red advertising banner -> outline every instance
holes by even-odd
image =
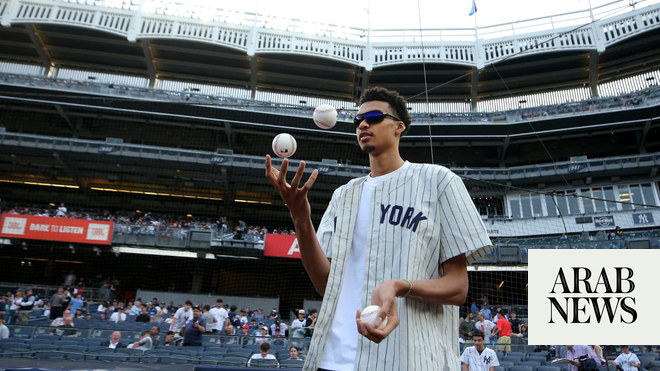
[[[266,234],[265,239],[264,256],[294,258],[301,259],[298,242],[296,236],[294,235]]]
[[[2,218],[0,222],[0,236],[7,238],[17,238],[81,243],[110,245],[112,236],[113,226],[113,222],[109,221],[101,221],[78,219],[59,218],[13,214],[2,214]]]

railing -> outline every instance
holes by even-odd
[[[222,9],[213,9],[177,4],[167,7],[137,7],[125,9],[64,1],[28,0],[0,0],[0,19],[3,26],[8,27],[14,23],[45,23],[74,25],[109,32],[126,37],[131,42],[140,39],[166,38],[192,40],[220,45],[243,51],[249,55],[274,51],[286,53],[313,54],[365,67],[370,71],[373,67],[406,63],[416,60],[463,64],[480,68],[507,58],[559,50],[592,49],[601,52],[610,45],[659,26],[660,5],[653,4],[645,8],[622,7],[616,2],[577,12],[472,29],[388,29],[376,30],[325,24],[308,20],[297,20]]]

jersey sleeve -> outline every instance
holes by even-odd
[[[485,255],[493,247],[480,216],[464,184],[460,177],[453,175],[439,195],[440,208],[439,217],[442,247],[442,262],[464,253],[468,264],[475,262]]]

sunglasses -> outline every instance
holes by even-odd
[[[402,121],[402,120],[393,115],[377,110],[376,110],[356,115],[354,119],[354,124],[356,128],[364,121],[371,125],[372,124],[376,124],[381,122],[386,118],[384,117],[389,117],[397,121]]]

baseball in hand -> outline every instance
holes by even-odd
[[[320,104],[315,110],[313,114],[313,119],[315,124],[320,128],[325,129],[329,129],[335,126],[337,119],[337,113],[336,109],[332,106],[328,104]]]
[[[295,138],[291,135],[287,133],[281,133],[276,136],[273,140],[272,145],[272,150],[278,157],[282,158],[286,158],[292,156],[295,152],[297,148],[297,144]]]
[[[360,320],[365,323],[369,324],[373,327],[375,327],[376,320],[378,317],[378,313],[381,307],[377,305],[371,305],[364,308],[361,312]],[[388,322],[388,318],[386,316],[377,328],[380,330],[384,329]]]

